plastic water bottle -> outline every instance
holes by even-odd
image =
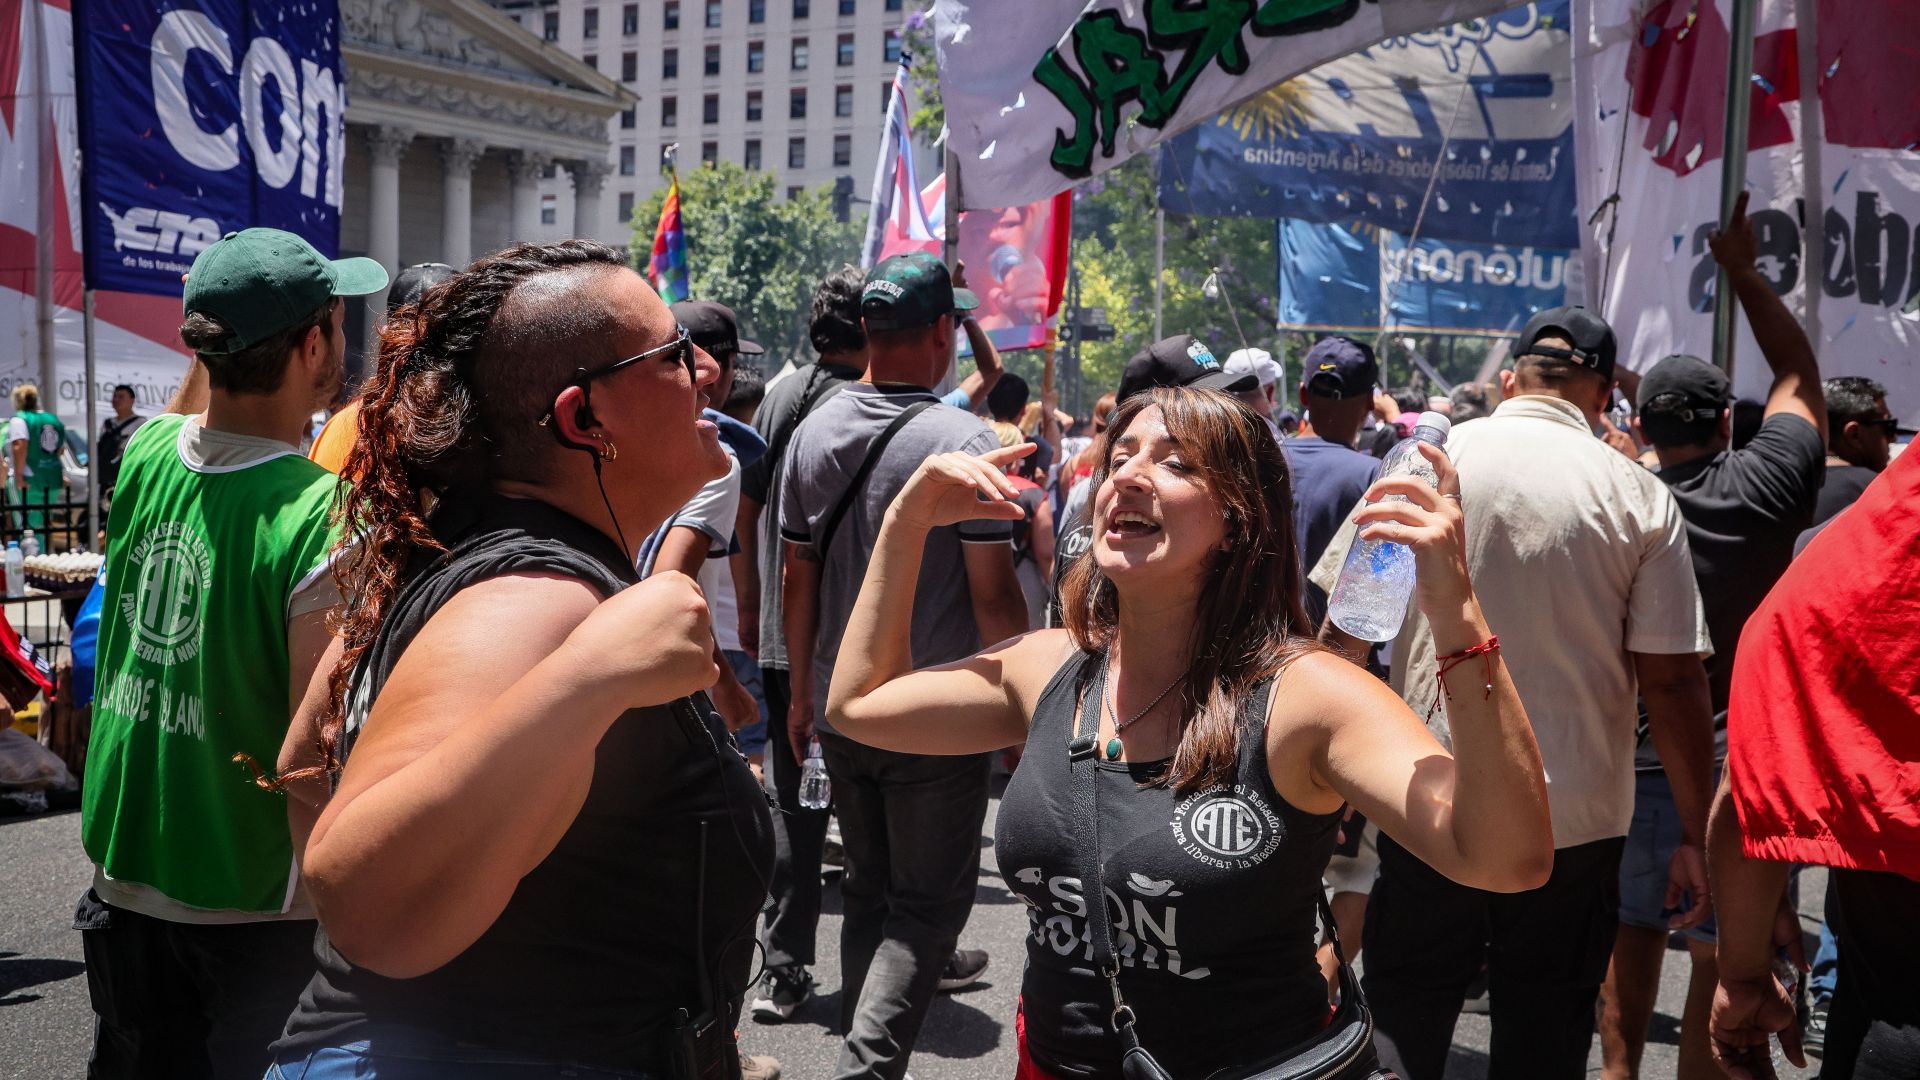
[[[26,595],[26,584],[24,564],[25,557],[18,541],[9,541],[4,555],[6,590],[8,597],[19,597]]]
[[[829,807],[831,795],[831,785],[824,763],[821,745],[816,735],[810,739],[799,783],[798,802],[801,807],[811,810],[824,810]]]
[[[32,529],[25,529],[20,544],[24,558],[31,558],[41,553],[40,543]]]
[[[1394,637],[1403,622],[1415,583],[1415,558],[1411,549],[1400,543],[1378,540],[1355,540],[1329,600],[1329,619],[1343,632],[1367,641],[1387,641]],[[1422,442],[1443,448],[1450,429],[1450,419],[1436,412],[1422,413],[1412,436],[1395,445],[1383,461],[1380,477],[1417,476],[1432,484],[1437,480],[1435,469],[1417,449]],[[1386,498],[1405,501],[1405,497],[1395,494]]]

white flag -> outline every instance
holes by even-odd
[[[1411,35],[1514,6],[1516,0],[1211,0],[1196,4],[1180,0],[936,0],[935,33],[951,145],[959,160],[964,208],[1020,206],[1052,195],[1290,77],[1386,38]]]
[[[909,54],[903,52],[890,91],[885,119],[886,130],[879,152],[871,192],[869,221],[862,250],[862,268],[869,268],[879,260],[889,234],[889,221],[897,214],[900,219],[893,226],[899,234],[911,240],[937,244],[943,235],[935,232],[920,198],[921,189],[912,153],[910,121],[905,93],[909,77]]]

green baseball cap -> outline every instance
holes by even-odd
[[[204,314],[217,319],[233,331],[218,354],[240,352],[300,323],[333,297],[353,297],[374,294],[388,287],[388,275],[383,265],[369,258],[327,259],[300,236],[267,227],[230,232],[200,252],[189,269],[183,293],[183,314]]]
[[[979,306],[978,298],[970,290],[953,287],[947,268],[940,258],[930,253],[917,252],[892,256],[875,265],[868,273],[862,293],[861,316],[867,328],[878,330],[903,329],[931,324],[941,316],[954,311],[971,311]]]

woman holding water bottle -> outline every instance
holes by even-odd
[[[1021,997],[1019,1080],[1120,1076],[1123,1051],[1136,1047],[1182,1078],[1290,1059],[1302,1041],[1356,1032],[1357,982],[1342,978],[1343,1004],[1329,1024],[1327,986],[1315,961],[1315,913],[1342,806],[1350,804],[1450,878],[1487,890],[1537,888],[1552,868],[1552,843],[1542,770],[1529,724],[1468,581],[1455,475],[1442,452],[1422,446],[1436,482],[1406,475],[1379,480],[1359,516],[1363,537],[1404,543],[1414,553],[1419,607],[1430,617],[1438,649],[1461,659],[1444,677],[1455,739],[1450,753],[1386,687],[1315,641],[1302,611],[1287,466],[1262,421],[1230,396],[1210,390],[1152,389],[1122,403],[1094,454],[1093,542],[1063,583],[1064,629],[1037,630],[950,665],[913,672],[906,634],[927,530],[963,520],[1019,514],[1002,468],[1027,448],[930,458],[890,507],[835,670],[828,715],[846,736],[898,752],[968,754],[1025,743],[1025,756],[1003,799],[997,831],[998,864],[1034,923]],[[1109,918],[1090,923],[1082,880],[1101,881]],[[1370,1076],[1370,1045],[1341,1070],[1312,1076]]]

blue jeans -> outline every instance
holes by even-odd
[[[266,1071],[265,1080],[483,1080],[665,1080],[665,1073],[649,1071],[625,1071],[539,1060],[520,1055],[468,1046],[423,1033],[400,1031],[318,1050],[302,1058],[279,1060]]]
[[[762,753],[767,742],[769,711],[763,688],[761,672],[757,661],[742,650],[722,650],[735,675],[758,703],[760,719],[734,733],[734,738],[741,751],[750,757]]]
[[[1682,825],[1674,802],[1670,783],[1664,772],[1645,772],[1636,775],[1636,801],[1620,869],[1620,922],[1643,929],[1666,930],[1669,911],[1664,905],[1670,860],[1682,841]],[[1708,944],[1715,943],[1717,925],[1711,916],[1702,924],[1682,932],[1687,939]]]

